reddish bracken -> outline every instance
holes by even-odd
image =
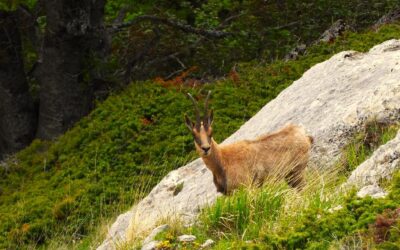
[[[236,69],[236,65],[230,70],[229,74],[229,78],[235,83],[238,83],[240,81],[240,77]]]
[[[309,157],[310,150],[313,140],[311,136],[306,135],[305,131],[302,127],[294,125],[287,125],[278,131],[266,134],[254,140],[245,140],[227,145],[219,145],[213,138],[212,121],[213,123],[213,111],[208,109],[209,92],[206,99],[204,116],[200,117],[200,111],[196,101],[189,93],[188,96],[194,104],[196,115],[196,122],[192,122],[189,117],[185,114],[185,122],[193,136],[196,149],[206,165],[213,175],[213,180],[218,192],[226,194],[231,192],[242,185],[254,185],[259,186],[263,184],[266,179],[270,178],[273,180],[285,179],[290,186],[300,189],[304,186],[304,173]]]
[[[177,87],[178,87],[184,84],[185,83],[189,82],[188,84],[190,87],[190,84],[196,83],[196,81],[189,78],[189,75],[196,71],[198,67],[194,66],[184,71],[177,71],[180,73],[173,78],[171,78],[166,80],[161,77],[157,77],[153,80],[157,83],[161,85],[166,88]]]
[[[390,236],[390,229],[396,224],[399,219],[400,212],[400,208],[398,208],[394,210],[389,209],[385,210],[382,214],[377,215],[375,223],[372,226],[372,230],[374,235],[374,239],[375,243],[381,243],[388,240]]]

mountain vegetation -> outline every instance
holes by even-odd
[[[145,80],[157,77],[168,80],[189,74],[193,84],[201,84],[219,76],[223,76],[239,62],[255,60],[262,62],[271,62],[282,57],[298,44],[312,44],[334,21],[341,19],[353,30],[360,30],[370,26],[383,15],[399,6],[396,0],[309,1],[215,0],[166,1],[162,0],[141,1],[109,0],[56,1],[48,0],[5,0],[0,3],[0,24],[3,31],[0,37],[1,69],[0,115],[1,119],[0,157],[24,149],[34,138],[50,140],[61,135],[95,107],[95,101],[104,99],[111,91],[123,88],[133,80]]]
[[[234,0],[222,1],[151,1],[97,0],[65,1],[36,0],[14,1],[0,2],[0,91],[0,154],[3,158],[0,169],[0,249],[89,249],[97,246],[103,239],[105,225],[148,193],[166,173],[196,158],[191,139],[183,122],[183,114],[193,109],[183,93],[189,92],[196,96],[204,95],[209,89],[214,94],[211,103],[215,111],[216,141],[222,141],[312,66],[343,50],[366,51],[374,45],[389,39],[400,38],[400,27],[397,23],[373,29],[368,28],[383,15],[399,6],[397,1],[289,1]],[[306,200],[311,203],[296,215],[295,225],[279,219],[261,226],[274,215],[280,218],[287,213],[285,196],[273,196],[277,193],[287,194],[286,187],[278,186],[256,191],[241,190],[232,197],[219,200],[216,205],[203,213],[202,224],[192,229],[202,240],[219,231],[217,248],[250,246],[256,249],[268,243],[273,248],[320,248],[351,241],[353,237],[374,237],[373,224],[379,213],[385,219],[394,216],[398,203],[399,178],[395,177],[390,195],[382,201],[355,198],[354,194],[345,195],[327,203],[310,194]],[[350,27],[340,38],[324,43],[315,42],[324,30],[341,17]],[[283,61],[284,56],[299,43],[308,44],[307,52],[297,60]],[[390,228],[390,237],[379,243],[394,247],[399,239],[394,229]],[[258,218],[245,208],[248,204],[264,207],[264,213]],[[329,206],[340,203],[345,209],[332,213],[327,212]],[[173,247],[175,234],[160,236]],[[355,159],[364,152],[347,150]],[[220,221],[221,214],[232,221]],[[317,226],[312,222],[317,219],[323,221]],[[334,230],[336,238],[326,232]],[[312,188],[321,188],[317,182]]]

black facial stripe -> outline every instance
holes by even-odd
[[[201,146],[201,140],[199,138],[195,137],[194,136],[195,143],[199,146]]]

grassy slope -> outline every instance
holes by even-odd
[[[383,27],[378,33],[348,34],[334,44],[316,46],[309,50],[308,55],[297,61],[285,63],[280,61],[270,65],[245,64],[239,67],[240,80],[223,80],[197,88],[165,88],[153,82],[144,82],[134,83],[127,89],[110,97],[89,115],[63,136],[53,143],[37,141],[10,160],[8,170],[0,169],[0,248],[11,248],[33,246],[44,246],[54,240],[71,244],[73,241],[84,248],[92,239],[93,232],[103,219],[112,217],[130,206],[138,198],[149,191],[166,172],[176,168],[194,158],[191,139],[182,122],[183,113],[192,110],[189,101],[185,99],[183,92],[190,91],[196,95],[210,89],[213,93],[212,106],[215,110],[215,128],[217,140],[221,140],[229,135],[283,89],[289,85],[311,66],[326,59],[338,51],[352,49],[364,52],[374,45],[391,38],[400,38],[400,27],[396,25]]]
[[[304,191],[299,194],[282,185],[278,186],[269,185],[257,190],[240,190],[230,197],[219,198],[215,205],[203,211],[198,222],[194,227],[186,228],[174,225],[174,229],[163,233],[157,237],[164,249],[179,249],[183,247],[187,249],[197,249],[201,243],[210,238],[216,242],[212,249],[372,249],[399,249],[400,239],[399,227],[400,223],[400,191],[400,174],[397,174],[389,187],[391,191],[388,196],[382,199],[362,198],[357,198],[354,191],[347,194],[335,192],[334,187],[322,182],[315,182]],[[194,234],[197,238],[196,242],[189,244],[183,244],[178,242],[176,237],[182,234]],[[326,175],[323,179],[328,182],[332,175]]]

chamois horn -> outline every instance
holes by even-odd
[[[206,96],[204,107],[204,113],[203,122],[204,126],[208,127],[206,126],[210,125],[208,123],[208,118],[210,114],[209,113],[208,107],[210,95],[211,95],[211,91],[208,91],[207,98]]]
[[[191,100],[194,106],[196,115],[196,125],[195,125],[197,130],[200,130],[201,123],[200,112],[197,102],[190,93],[187,93],[188,98]]]

